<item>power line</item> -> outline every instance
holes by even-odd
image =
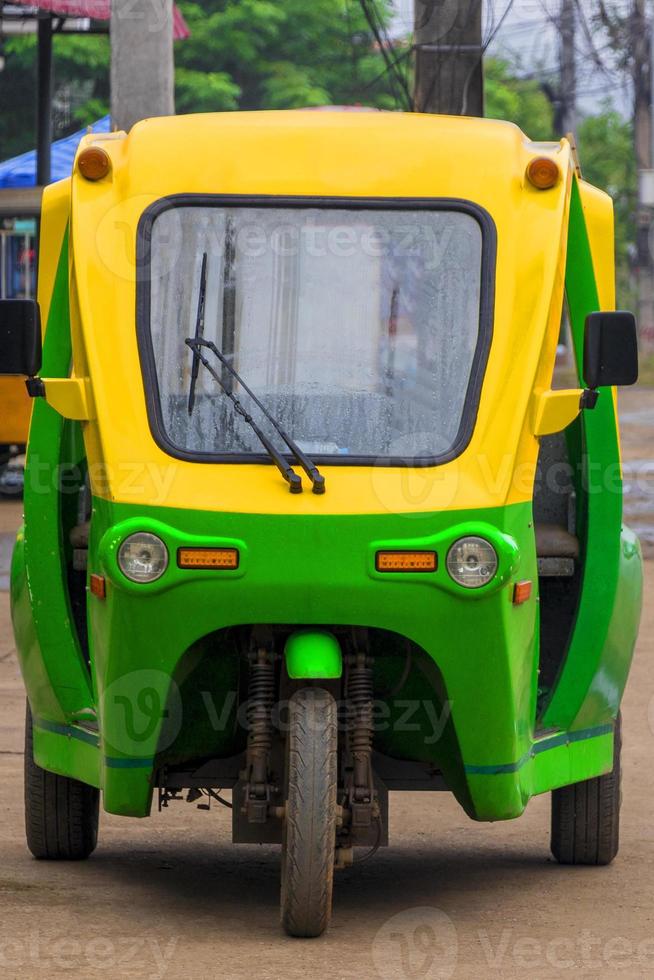
[[[509,1],[505,9],[496,26],[491,31],[487,39],[482,48],[482,56],[501,28],[503,24],[514,5],[515,0],[509,0]]]
[[[580,0],[574,0],[584,34],[587,41],[590,54],[598,69],[609,78],[612,78],[612,73],[605,65],[594,43],[588,22],[584,11],[581,4]]]
[[[394,50],[394,44],[389,34],[385,23],[376,5],[375,0],[371,0],[373,12],[375,13],[382,37],[386,45],[386,50],[391,54]],[[394,64],[393,70],[407,100],[407,107],[411,112],[413,108],[413,99],[409,84],[407,75],[402,75]]]
[[[407,111],[413,111],[413,99],[406,78],[399,72],[391,53],[393,49],[393,45],[376,5],[375,0],[358,0],[370,29],[375,39],[386,65],[387,71],[396,102],[401,102],[402,98],[398,99],[398,88],[406,103]]]
[[[398,66],[403,62],[409,59],[415,49],[415,45],[411,45],[393,61],[393,67]],[[389,68],[385,67],[383,70],[363,87],[362,91],[366,91],[373,87],[377,83],[381,81],[388,74]]]

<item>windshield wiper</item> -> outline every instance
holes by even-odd
[[[278,433],[312,482],[313,493],[320,494],[325,493],[325,480],[314,463],[285,431],[277,420],[263,404],[233,367],[223,352],[213,343],[203,339],[204,331],[207,279],[207,253],[203,252],[202,259],[195,330],[195,338],[187,338],[185,342],[193,352],[193,357],[188,402],[188,414],[192,416],[200,362],[206,367],[234,405],[236,410],[253,429],[266,448],[289,483],[291,492],[302,492],[301,480],[258,427],[252,418],[233,395],[231,379],[235,379],[247,393]],[[200,352],[202,347],[209,349],[220,360],[223,370],[220,378]],[[233,294],[232,270],[230,272],[231,293]],[[228,290],[227,278],[224,283],[224,293]],[[232,321],[234,298],[231,294]],[[229,381],[225,376],[225,370],[230,375]],[[226,310],[222,312],[225,319]]]
[[[200,348],[208,343],[201,339],[187,338],[185,342],[192,350],[198,364],[202,363],[233,404],[235,410],[253,430],[289,485],[290,493],[302,493],[302,479],[286,461],[281,454],[262,431],[234,394],[230,391],[225,383],[201,352]]]
[[[187,338],[185,342],[193,352],[195,357],[205,366],[235,406],[236,410],[254,430],[285,476],[290,481],[287,471],[293,474],[300,483],[301,491],[301,480],[256,425],[235,396],[201,353],[203,347],[209,350],[217,357],[221,364],[242,387],[273,426],[294,456],[311,481],[314,494],[321,494],[325,493],[325,479],[313,462],[285,431],[277,420],[262,403],[214,343],[198,337],[196,332],[196,338]],[[294,489],[291,482],[291,492],[300,492]],[[279,461],[287,470],[282,469]]]
[[[207,253],[205,252],[202,257],[198,303],[196,318],[195,333],[195,340],[198,341],[202,339],[204,328],[207,278]],[[188,399],[188,416],[192,415],[195,402],[195,395],[200,363],[200,359],[196,350],[194,350],[191,372],[191,378]]]

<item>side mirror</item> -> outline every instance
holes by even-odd
[[[585,323],[583,371],[586,386],[593,390],[601,386],[626,385],[635,384],[638,379],[638,356],[636,323],[633,313],[621,311],[594,312],[587,316]]]
[[[28,299],[8,299],[0,301],[0,375],[25,375],[29,377],[35,376],[41,368],[42,348],[40,310],[37,301]]]

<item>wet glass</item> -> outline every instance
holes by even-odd
[[[194,411],[187,413],[192,355],[184,340],[195,334],[203,254],[207,255],[204,338],[214,342],[302,449],[319,458],[430,459],[450,452],[461,429],[472,366],[479,340],[482,233],[477,219],[464,211],[352,208],[183,206],[164,211],[154,221],[151,240],[150,331],[164,436],[175,449],[188,453],[222,456],[261,455],[261,444],[205,369],[200,367]],[[256,420],[282,452],[287,451],[272,427],[253,409]],[[215,361],[214,365],[248,409],[248,397]]]

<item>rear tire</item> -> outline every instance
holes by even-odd
[[[558,863],[570,865],[608,865],[614,860],[619,848],[619,820],[621,801],[621,719],[619,715],[615,724],[614,742],[614,766],[610,773],[555,790],[552,794],[551,850]]]
[[[289,732],[287,742],[287,793],[282,854],[281,920],[286,933],[296,937],[318,937],[327,927],[331,917],[336,825],[337,755],[337,710],[333,696],[323,689],[307,688],[294,693],[289,702]]]
[[[95,848],[97,843],[99,816],[99,790],[73,779],[52,773],[41,768],[33,760],[33,726],[31,712],[28,704],[26,719],[25,746],[25,819],[27,846],[35,858],[54,860],[80,860],[88,858]]]

